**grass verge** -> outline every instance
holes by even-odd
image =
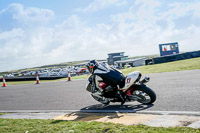
[[[47,133],[61,132],[88,133],[139,133],[200,133],[200,129],[195,129],[182,127],[170,128],[154,127],[150,127],[142,125],[131,126],[127,126],[119,124],[108,123],[92,122],[74,121],[70,121],[50,120],[35,120],[15,119],[0,119],[0,132],[4,133],[8,133],[13,132],[11,133],[26,132],[49,132]]]
[[[88,75],[79,75],[81,76],[76,76],[72,77],[72,81],[74,79],[86,79],[90,76]]]
[[[138,67],[136,67],[124,69],[121,71],[126,75],[131,72],[136,71],[142,71],[140,72],[144,74],[151,73],[158,73],[165,72],[180,71],[189,70],[200,69],[200,57],[198,58],[189,59],[177,61],[166,63],[151,65],[144,66]]]

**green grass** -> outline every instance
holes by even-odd
[[[200,58],[192,58],[194,59],[189,59],[177,61],[166,63],[151,65],[144,66],[138,67],[136,67],[124,69],[120,70],[126,75],[131,72],[136,71],[141,71],[142,74],[153,73],[169,72],[176,71],[180,71],[189,70],[200,69]]]
[[[30,133],[39,133],[37,132],[44,133],[42,132],[49,133],[56,133],[54,132],[63,133],[73,132],[76,133],[123,133],[172,133],[200,133],[200,129],[195,129],[182,127],[170,128],[154,127],[150,127],[142,125],[132,126],[127,126],[119,124],[106,123],[94,122],[72,121],[49,120],[35,120],[15,119],[0,119],[0,132],[3,133],[20,133],[28,131]]]
[[[74,79],[86,79],[90,76],[88,75],[79,75],[81,76],[76,76],[72,77],[72,81]]]

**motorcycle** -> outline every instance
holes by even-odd
[[[89,76],[88,81],[86,86],[86,90],[90,92],[92,97],[97,101],[103,104],[108,104],[111,102],[121,102],[121,104],[124,104],[126,102],[132,102],[137,101],[143,104],[150,104],[154,103],[156,99],[156,95],[154,91],[145,85],[146,83],[150,81],[150,79],[149,77],[145,77],[145,78],[141,80],[142,75],[140,71],[135,71],[137,72],[132,72],[130,73],[125,77],[120,80],[120,83],[116,83],[119,85],[117,85],[110,90],[108,91],[106,91],[109,85],[102,77],[103,76],[96,76],[94,82],[94,73]],[[123,74],[122,72],[116,69],[112,68],[110,68],[108,69],[106,70],[108,73],[109,69],[118,73]],[[104,71],[102,71],[102,72],[98,70],[98,73],[102,75],[102,73],[107,73]],[[103,67],[100,69],[103,70]]]

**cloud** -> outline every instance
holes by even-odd
[[[161,13],[160,16],[163,18],[167,18],[165,17],[173,19],[179,17],[186,16],[184,15],[190,14],[194,17],[200,17],[199,12],[200,14],[200,7],[199,9],[200,3],[200,2],[181,2],[177,3],[179,2],[174,2],[173,4],[169,4],[170,9],[166,12]]]
[[[26,8],[21,4],[17,3],[13,3],[8,6],[9,7],[5,9],[0,11],[0,23],[2,27],[1,26],[0,30],[5,30],[9,29],[14,28],[17,26],[28,25],[40,24],[38,25],[45,24],[54,18],[54,12],[51,10],[47,9],[43,9],[34,7],[30,7]]]
[[[12,4],[10,5],[8,10],[12,10],[11,11],[13,14],[13,19],[15,19],[21,21],[30,21],[45,22],[51,20],[54,15],[54,12],[51,10],[46,9],[42,9],[34,7],[30,7],[25,9],[23,6],[24,5],[18,4]]]
[[[199,2],[191,3],[187,3],[186,10],[184,3],[165,3],[155,0],[145,1],[137,0],[127,8],[127,10],[120,13],[105,14],[109,19],[108,23],[101,22],[96,22],[90,25],[87,20],[79,14],[72,14],[60,23],[50,26],[41,24],[34,25],[30,27],[27,25],[18,24],[11,28],[4,31],[0,32],[0,45],[1,47],[0,52],[4,53],[0,58],[1,71],[29,67],[38,66],[76,60],[97,59],[107,59],[107,53],[123,51],[128,55],[133,56],[155,54],[159,54],[158,44],[179,41],[180,51],[200,50],[200,46],[198,42],[200,33],[200,22],[198,14],[199,10],[195,5],[199,5]],[[49,22],[54,16],[51,10],[47,9],[34,8],[30,7],[24,8],[23,5],[17,5],[13,6],[9,6],[7,9],[0,11],[0,18],[5,13],[9,11],[9,13],[12,17],[13,21],[36,23],[41,21],[41,16],[46,17]],[[188,18],[183,21],[188,23],[178,27],[182,21],[178,20],[186,17]],[[30,13],[34,9],[33,13],[37,16],[32,20]],[[113,1],[110,5],[121,1]],[[101,9],[102,9],[108,5],[103,5]],[[93,22],[92,17],[89,21]],[[94,8],[94,11],[100,10]],[[187,17],[189,13],[191,17]],[[163,6],[165,7],[163,11]]]
[[[24,49],[23,44],[24,39],[25,35],[23,30],[19,28],[15,29],[10,30],[12,31],[7,31],[0,34],[0,47],[1,45],[0,53],[2,53],[0,59],[1,65],[0,63],[1,67],[0,71],[12,69],[14,64],[15,64],[16,60],[19,60],[17,59],[22,57],[19,55],[21,55]]]
[[[34,60],[32,57],[39,53],[42,55],[42,51],[47,48],[46,45],[48,44],[48,40],[43,40],[44,39],[40,38],[40,41],[36,40],[37,35],[45,34],[42,30],[41,34],[39,28],[44,26],[43,25],[52,20],[54,16],[54,12],[50,10],[46,9],[42,9],[33,7],[24,8],[24,5],[15,3],[10,5],[7,8],[0,11],[0,48],[1,46],[0,52],[4,54],[0,57],[1,66],[1,68],[4,70],[0,70],[0,71],[7,70],[15,69],[19,67],[19,66],[22,68],[28,66],[35,65],[39,62]],[[44,41],[46,42],[42,45],[43,41]],[[37,63],[33,63],[33,62],[37,62]],[[32,61],[29,60],[33,59]],[[49,28],[44,28],[47,29]],[[49,32],[48,35],[50,34]]]
[[[87,13],[88,12],[93,12],[103,9],[108,8],[110,6],[115,6],[120,7],[118,6],[126,5],[127,3],[127,1],[125,0],[94,0],[93,2],[89,4],[86,8],[80,8],[76,9],[76,11],[81,12]]]
[[[9,41],[13,39],[13,38],[22,37],[23,37],[24,33],[25,32],[21,29],[19,28],[17,29],[12,29],[12,31],[7,31],[0,34],[0,40],[4,40]]]
[[[175,2],[175,4],[163,3],[159,2],[155,0],[150,1],[136,1],[134,5],[131,6],[127,12],[120,13],[112,15],[110,17],[115,27],[115,33],[120,33],[126,37],[121,38],[124,42],[123,47],[131,47],[133,52],[129,49],[125,50],[129,54],[133,54],[138,55],[145,54],[145,50],[149,54],[158,53],[158,44],[163,43],[174,42],[178,41],[180,45],[180,50],[183,51],[200,50],[200,45],[193,40],[198,40],[200,25],[199,26],[200,21],[197,15],[195,15],[199,10],[196,5],[199,5],[199,2],[187,3],[179,3]],[[163,6],[165,6],[165,10],[163,10]],[[188,18],[188,14],[190,15]]]

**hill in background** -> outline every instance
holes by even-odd
[[[0,72],[0,74],[1,76],[5,74],[14,73],[16,73],[24,71],[35,71],[47,68],[64,68],[68,66],[74,66],[74,65],[86,62],[89,62],[89,60],[84,60],[82,61],[74,61],[61,63],[57,64],[53,64],[41,66],[31,68],[27,68],[16,70],[8,71],[4,72]],[[144,57],[151,58],[159,56],[160,55],[148,55],[144,56],[141,56],[129,57],[129,59],[133,59],[140,58]]]

